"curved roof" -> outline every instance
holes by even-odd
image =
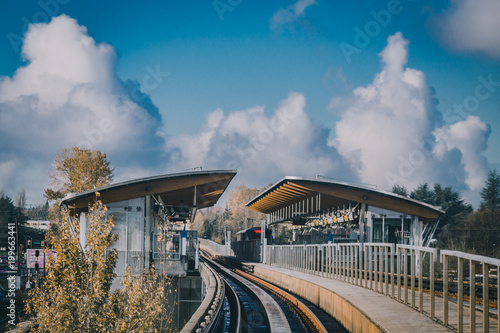
[[[70,194],[63,198],[61,205],[67,205],[72,212],[76,213],[87,210],[88,206],[92,204],[95,200],[95,193],[99,191],[99,198],[104,204],[142,197],[149,195],[158,195],[165,204],[177,206],[182,204],[191,205],[196,192],[196,206],[201,209],[212,206],[216,203],[231,181],[236,174],[236,170],[217,170],[213,171],[199,171],[179,173],[156,176],[128,181],[114,184],[74,194]]]
[[[310,179],[289,176],[284,178],[246,204],[247,207],[252,210],[268,214],[302,201],[318,194],[321,194],[321,205],[320,210],[351,204],[361,203],[406,214],[418,216],[424,220],[432,220],[437,218],[444,211],[437,207],[406,197],[389,192],[357,185],[345,182]]]

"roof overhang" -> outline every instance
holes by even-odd
[[[85,211],[96,201],[96,192],[99,192],[99,200],[106,204],[152,195],[159,196],[165,205],[179,206],[180,205],[194,205],[199,209],[213,206],[218,200],[236,174],[236,170],[218,170],[214,171],[200,171],[170,174],[139,179],[123,182],[74,194],[70,194],[62,200],[61,205],[67,206],[73,214]]]
[[[335,207],[340,207],[350,204],[354,206],[358,203],[364,203],[368,205],[406,214],[420,217],[423,221],[428,221],[436,219],[444,211],[437,207],[406,197],[389,192],[352,184],[344,182],[307,179],[298,177],[286,177],[253,199],[246,205],[249,209],[263,213],[268,214],[275,212],[294,204],[301,202],[319,194],[321,198],[320,210],[329,209]]]

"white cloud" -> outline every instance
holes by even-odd
[[[479,117],[475,116],[468,116],[466,120],[436,129],[435,133],[437,145],[434,150],[436,157],[442,158],[446,152],[456,149],[460,151],[461,155],[461,162],[466,174],[465,182],[470,190],[478,191],[484,186],[484,182],[489,171],[487,167],[488,164],[486,159],[481,153],[487,149],[487,140],[491,130],[489,126],[481,121]]]
[[[310,6],[316,4],[316,0],[300,0],[295,3],[291,5],[286,8],[281,8],[276,12],[274,14],[270,20],[270,26],[273,31],[280,28],[284,25],[292,23],[299,19],[300,17],[305,15],[305,9]]]
[[[161,125],[161,119],[147,96],[141,93],[137,82],[122,82],[115,74],[116,55],[112,47],[104,43],[97,43],[88,35],[85,27],[79,26],[75,20],[63,15],[52,19],[51,23],[30,25],[24,39],[22,53],[27,64],[19,68],[12,77],[0,77],[0,156],[4,166],[15,165],[16,179],[0,179],[0,187],[7,191],[19,191],[21,186],[26,188],[29,196],[39,198],[47,184],[52,158],[63,148],[74,146],[99,149],[111,155],[128,154],[130,160],[136,160],[143,150],[155,145],[161,148],[161,138],[156,133]],[[46,177],[47,183],[39,182],[32,184],[31,176],[34,172]]]
[[[406,67],[408,55],[408,41],[404,39],[400,32],[388,38],[388,45],[380,54],[383,67],[381,72],[375,75],[373,82],[365,87],[355,88],[348,107],[341,110],[341,118],[335,125],[335,138],[332,142],[340,154],[348,160],[364,182],[376,184],[383,188],[389,189],[395,184],[405,185],[411,189],[422,183],[440,182],[444,185],[452,185],[457,189],[477,190],[483,183],[487,168],[487,160],[481,154],[485,149],[490,129],[478,117],[470,117],[464,121],[448,126],[442,127],[441,114],[437,109],[437,103],[433,95],[433,91],[427,84],[425,74],[420,71]],[[338,97],[334,97],[334,105],[339,105]]]
[[[264,107],[256,107],[245,110],[232,112],[226,115],[219,108],[208,115],[206,124],[198,134],[192,135],[184,134],[167,140],[167,150],[176,151],[171,164],[188,168],[202,165],[207,168],[238,169],[239,176],[249,184],[257,186],[280,179],[285,175],[297,175],[314,177],[318,174],[334,176],[338,178],[352,179],[353,176],[334,149],[327,144],[328,130],[312,123],[305,110],[305,98],[303,94],[292,92],[279,106],[272,116],[266,116]]]
[[[498,18],[500,11],[500,1],[496,0],[458,0],[452,2],[452,7],[442,14],[433,17],[432,24],[439,38],[443,44],[452,49],[458,51],[465,51],[482,52],[493,58],[500,59],[500,21]]]

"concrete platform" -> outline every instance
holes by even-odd
[[[255,275],[279,286],[306,299],[315,304],[331,315],[351,332],[419,332],[423,333],[434,332],[448,332],[452,331],[421,313],[391,298],[377,292],[343,282],[322,277],[257,263],[248,263],[254,266]]]

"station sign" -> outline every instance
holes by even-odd
[[[36,268],[36,264],[38,263],[38,268],[42,269],[43,267],[44,269],[45,264],[49,259],[49,257],[53,258],[55,261],[56,257],[56,251],[54,250],[46,250],[45,254],[43,249],[27,249],[27,268]],[[37,250],[38,252],[38,258],[36,255]]]

